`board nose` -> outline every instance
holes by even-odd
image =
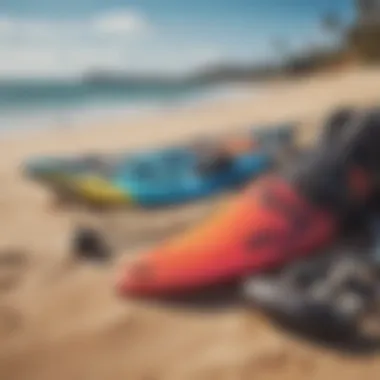
[[[118,295],[123,296],[140,296],[153,293],[158,289],[157,284],[154,279],[154,275],[153,266],[146,261],[147,260],[139,259],[131,263],[130,263],[122,268],[116,277],[115,288]]]

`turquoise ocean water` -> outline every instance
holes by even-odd
[[[63,127],[69,127],[86,123],[92,119],[97,120],[114,116],[123,116],[149,110],[158,110],[168,106],[172,107],[194,101],[209,98],[219,94],[227,92],[226,88],[202,85],[141,85],[110,83],[88,83],[83,81],[67,80],[14,80],[0,82],[0,132]]]

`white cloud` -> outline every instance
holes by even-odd
[[[105,67],[117,69],[122,69],[123,59],[119,51],[106,47],[96,48],[84,47],[79,45],[65,48],[37,46],[23,47],[16,46],[5,49],[0,48],[0,76],[8,75],[20,77],[41,76],[39,77],[47,76],[70,77],[80,74],[90,68]]]
[[[144,17],[140,14],[136,12],[130,11],[120,10],[118,11],[113,11],[108,13],[102,14],[94,18],[92,22],[92,27],[97,31],[101,33],[107,34],[118,35],[126,35],[132,33],[139,33],[144,31],[148,29],[148,24]]]
[[[79,75],[88,70],[102,68],[120,70],[127,70],[133,72],[161,72],[169,74],[180,74],[190,71],[196,67],[217,62],[223,56],[217,49],[201,47],[194,47],[179,51],[174,47],[170,48],[163,54],[156,50],[142,48],[138,46],[131,47],[127,46],[103,44],[96,44],[92,46],[75,41],[71,44],[57,46],[53,44],[2,46],[0,43],[0,76],[8,75],[21,77],[36,76],[49,76],[70,77]]]
[[[144,15],[138,12],[127,9],[126,10],[110,11],[100,14],[90,15],[86,18],[68,19],[52,19],[13,17],[0,14],[0,76],[57,75],[72,75],[93,67],[119,68],[125,66],[125,55],[128,50],[129,46],[136,46],[140,38],[149,28],[149,24]]]
[[[148,22],[144,16],[138,12],[130,10],[120,10],[116,11],[111,11],[81,19],[70,20],[64,19],[42,19],[36,18],[32,19],[26,18],[16,18],[8,16],[0,16],[0,38],[22,37],[22,39],[31,41],[37,39],[41,40],[48,38],[63,39],[68,37],[79,36],[95,37],[100,35],[109,36],[107,35],[137,36],[148,29]]]
[[[219,48],[205,44],[198,44],[187,41],[187,45],[177,46],[168,44],[164,35],[158,35],[156,26],[152,27],[144,14],[131,10],[112,10],[99,14],[94,14],[82,19],[66,19],[56,20],[36,18],[13,18],[0,15],[0,77],[7,76],[72,76],[79,75],[87,70],[101,68],[107,69],[128,70],[136,72],[162,72],[179,74],[190,70],[195,67],[215,62],[224,56]],[[154,33],[145,33],[153,29]]]
[[[126,58],[126,61],[130,70],[142,72],[160,71],[169,74],[175,74],[180,75],[202,67],[220,62],[226,56],[222,50],[219,47],[194,45],[195,46],[187,46],[186,48],[178,49],[178,46],[174,46],[169,50],[168,48],[163,55],[158,49],[151,49],[147,51],[142,51],[138,54]]]
[[[7,17],[0,17],[0,34],[4,33],[8,33],[12,28],[13,25],[12,20]]]

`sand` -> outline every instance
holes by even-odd
[[[324,348],[294,335],[275,326],[258,313],[228,299],[216,306],[211,300],[205,304],[163,304],[118,299],[113,292],[113,279],[121,263],[133,254],[196,222],[216,206],[220,199],[171,210],[122,213],[108,215],[105,222],[95,216],[90,217],[111,231],[119,249],[117,260],[109,265],[98,265],[75,261],[70,257],[69,238],[72,226],[83,216],[83,212],[53,208],[48,193],[21,177],[20,162],[30,154],[70,153],[146,147],[179,141],[199,134],[232,131],[250,124],[288,120],[301,120],[301,141],[310,140],[327,112],[340,105],[368,105],[380,100],[380,69],[351,69],[347,71],[326,74],[268,85],[261,95],[254,93],[244,98],[224,100],[132,118],[125,121],[82,128],[36,132],[3,138],[0,143],[0,208],[2,219],[0,236],[0,288],[0,379],[9,380],[88,380],[126,380],[239,379],[326,380],[335,378],[372,380],[379,379],[380,359],[373,355],[349,356],[338,350]]]

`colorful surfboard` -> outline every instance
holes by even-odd
[[[122,269],[117,281],[117,292],[123,295],[167,295],[237,278],[246,274],[261,272],[274,268],[302,256],[309,255],[315,250],[328,244],[336,234],[337,222],[328,212],[317,210],[295,191],[286,180],[272,176],[268,176],[260,179],[249,187],[223,210],[209,220],[178,237],[167,242],[147,253],[141,255],[131,264]]]
[[[73,157],[38,157],[27,160],[24,165],[24,174],[51,190],[58,198],[69,199],[81,202],[106,205],[119,205],[160,206],[186,202],[209,196],[241,184],[270,168],[276,159],[276,153],[293,141],[294,124],[285,124],[270,128],[255,128],[249,133],[215,137],[205,145],[193,142],[186,145],[122,154],[108,154],[97,157],[93,155]],[[222,149],[224,153],[231,155],[231,164],[228,169],[205,173],[196,169],[199,158],[214,148]]]

